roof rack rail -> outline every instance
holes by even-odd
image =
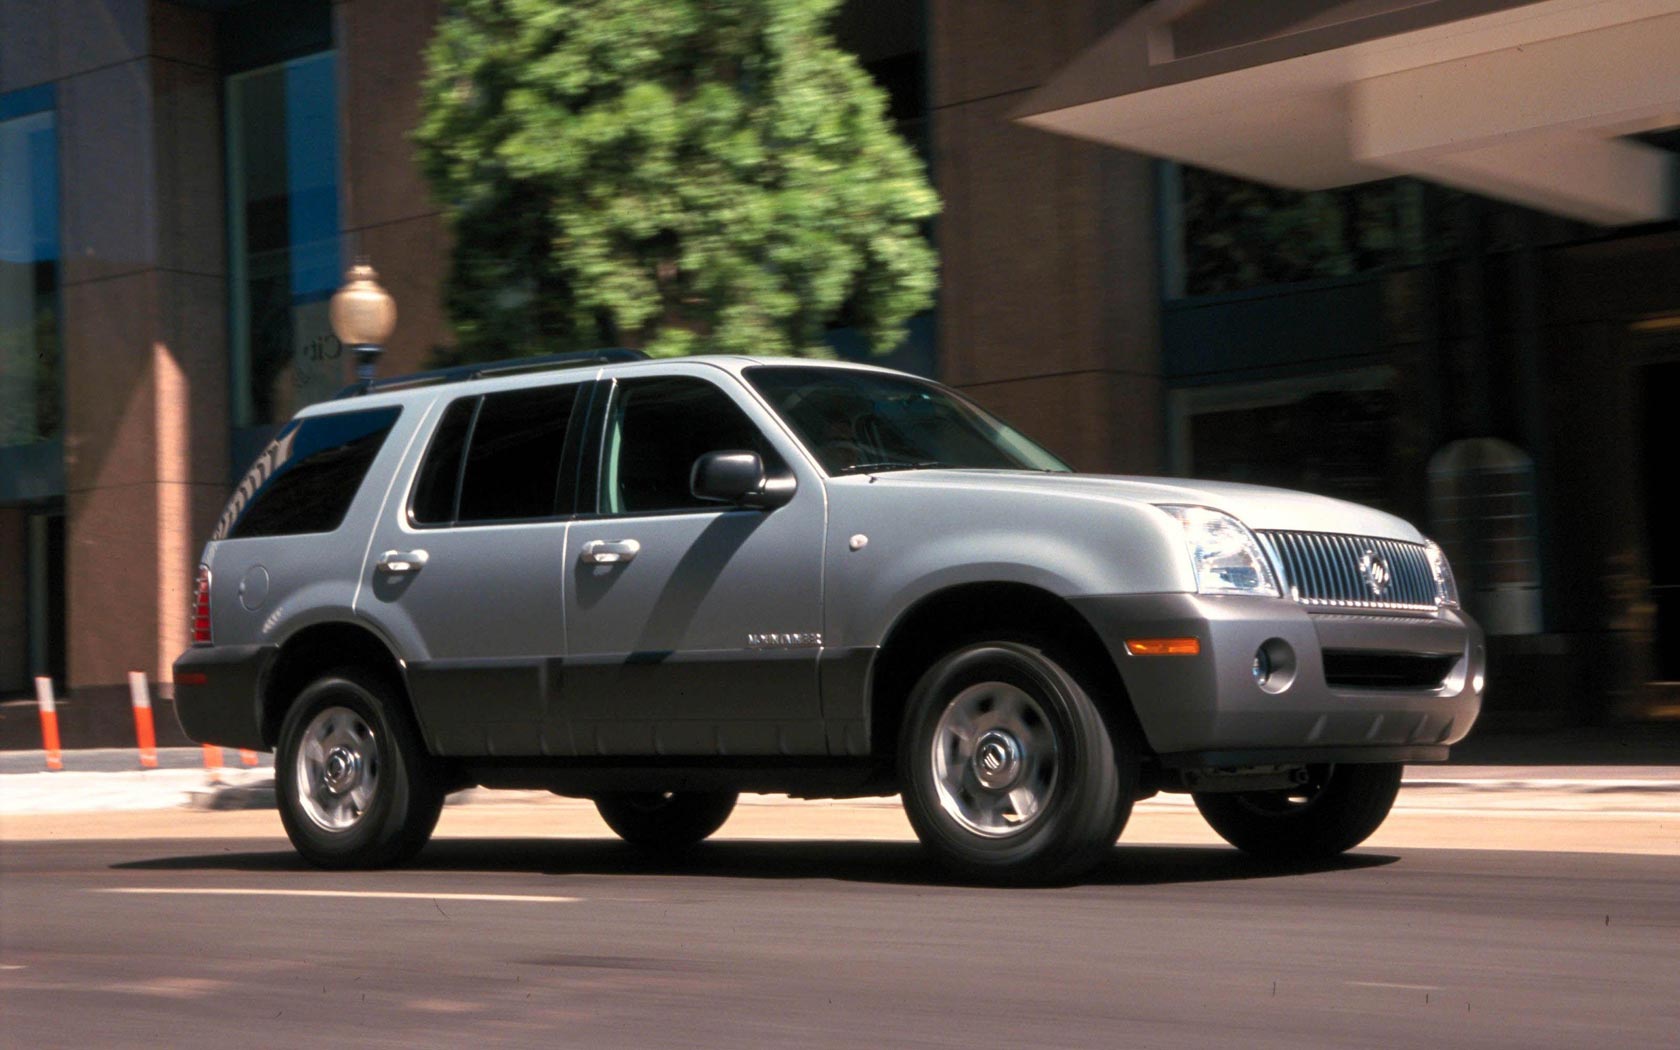
[[[428,385],[461,382],[474,379],[530,372],[555,370],[592,365],[644,360],[649,356],[642,351],[624,348],[599,349],[477,363],[352,383],[338,391],[333,400],[380,392]]]

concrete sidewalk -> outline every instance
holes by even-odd
[[[224,760],[236,763],[217,770],[205,769],[200,748],[161,748],[158,769],[140,771],[135,751],[114,749],[65,752],[63,771],[46,772],[43,751],[0,753],[0,815],[142,811],[187,807],[201,809],[258,809],[274,807],[272,755],[260,754],[258,767],[239,767],[237,751],[223,751]],[[1671,814],[1680,822],[1680,765],[1625,765],[1475,766],[1444,764],[1409,766],[1399,804],[1400,808],[1434,809],[1443,808],[1536,813],[1577,812]],[[472,790],[451,795],[451,805],[528,803],[553,799],[547,792]],[[1187,795],[1163,794],[1144,804],[1154,807],[1193,806]],[[747,796],[743,804],[793,804],[778,796]],[[850,804],[897,807],[897,798],[853,800]]]

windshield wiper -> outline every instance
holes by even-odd
[[[950,466],[944,462],[930,460],[917,462],[905,461],[887,461],[853,464],[835,471],[836,476],[841,476],[862,473],[879,473],[903,470],[944,468]]]

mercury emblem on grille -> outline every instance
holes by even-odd
[[[1365,549],[1359,563],[1359,573],[1374,598],[1381,598],[1387,590],[1391,579],[1390,569],[1385,559],[1370,549]]]

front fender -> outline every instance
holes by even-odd
[[[1064,599],[1087,595],[1193,591],[1195,583],[1178,524],[1155,508],[1126,501],[1016,491],[1003,484],[993,491],[923,482],[913,487],[850,477],[830,480],[830,518],[824,565],[824,646],[850,648],[879,646],[902,612],[930,594],[964,584],[1005,583],[1030,586]]]

